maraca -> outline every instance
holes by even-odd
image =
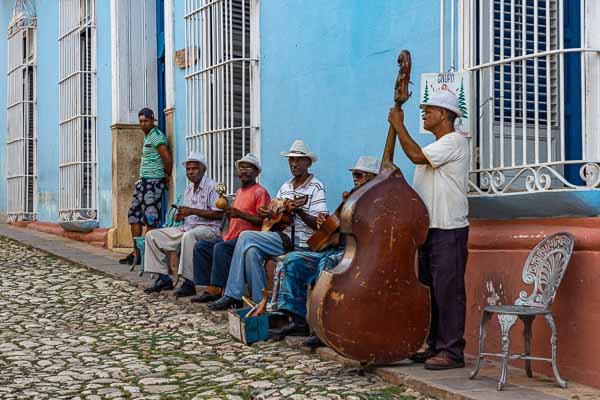
[[[218,183],[215,188],[216,192],[220,195],[218,199],[216,200],[215,205],[218,209],[224,210],[228,208],[228,202],[225,196],[224,195],[227,191],[226,185],[223,183]]]

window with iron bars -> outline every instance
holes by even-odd
[[[32,221],[36,219],[37,175],[37,166],[36,85],[36,36],[37,20],[33,7],[26,0],[21,0],[16,2],[12,18],[8,28],[8,85],[7,108],[7,181],[8,206],[7,211],[9,222],[22,221]]]
[[[581,153],[573,153],[583,133],[577,128],[567,133],[565,104],[578,110],[583,103],[580,95],[573,94],[581,88],[564,86],[566,75],[577,85],[581,76],[581,67],[575,69],[573,61],[594,50],[580,47],[576,39],[583,29],[578,14],[567,8],[567,3],[572,7],[579,6],[579,0],[459,0],[459,54],[461,58],[461,69],[471,73],[471,93],[474,106],[472,124],[472,161],[470,183],[472,195],[500,195],[521,192],[576,189],[583,186],[573,176],[581,177],[585,186],[593,183],[597,167],[584,159]]]
[[[59,222],[97,220],[97,143],[96,120],[96,45],[95,0],[60,0],[60,35],[59,39],[60,59],[60,78],[59,82],[60,110],[59,132],[60,136],[60,197]]]
[[[479,138],[477,159],[479,168],[496,168],[552,162],[560,159],[560,128],[561,124],[559,82],[560,76],[559,63],[560,55],[541,55],[560,48],[558,39],[559,25],[557,0],[495,0],[487,2],[477,2],[478,24],[478,44],[475,57],[477,65],[475,79],[478,96],[478,126]],[[520,57],[519,61],[508,61]]]
[[[187,62],[186,75],[186,146],[188,151],[200,151],[204,153],[209,163],[207,175],[216,180],[225,183],[230,194],[237,190],[239,183],[235,176],[235,162],[248,152],[253,152],[258,156],[258,141],[259,137],[258,116],[259,109],[258,92],[259,88],[258,49],[258,0],[187,0],[185,9]]]
[[[495,123],[518,124],[536,125],[536,107],[537,109],[537,121],[541,127],[558,127],[558,60],[557,56],[528,59],[512,64],[505,64],[494,66],[494,119]],[[533,1],[519,0],[512,2],[495,0],[493,6],[493,39],[494,43],[493,60],[502,60],[539,52],[550,51],[558,48],[558,13],[556,0],[538,0],[537,8]]]

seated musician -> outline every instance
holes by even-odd
[[[194,248],[193,262],[194,266],[195,284],[207,287],[205,292],[197,296],[192,297],[190,301],[196,303],[204,303],[217,300],[222,297],[222,292],[227,282],[231,261],[236,243],[241,232],[246,231],[256,231],[261,229],[263,219],[258,216],[258,209],[267,206],[270,202],[270,197],[266,189],[255,181],[262,170],[259,160],[250,153],[235,163],[237,168],[241,186],[236,193],[232,206],[225,211],[230,221],[228,230],[223,232],[221,237],[209,240],[201,240],[197,242]],[[189,293],[195,295],[195,291]]]
[[[289,323],[281,328],[272,330],[272,336],[307,336],[309,332],[306,316],[307,287],[315,282],[322,270],[334,268],[341,260],[344,252],[343,245],[343,240],[338,231],[330,241],[331,246],[320,252],[312,251],[295,251],[288,254],[283,263],[278,300],[278,310],[288,315]],[[373,179],[379,172],[379,161],[371,156],[361,156],[358,160],[355,167],[351,169],[354,186],[353,190]],[[311,337],[304,343],[309,346],[318,346],[321,342],[315,337]],[[319,215],[317,222],[319,228],[328,215],[324,213]],[[344,192],[342,196],[342,203],[349,197],[349,192]],[[339,214],[341,207],[335,213]]]
[[[307,247],[306,242],[316,228],[317,215],[327,211],[325,192],[323,184],[308,171],[309,167],[317,160],[317,156],[309,150],[306,144],[300,140],[296,140],[292,145],[289,152],[281,152],[282,156],[288,158],[288,162],[293,178],[282,185],[277,194],[276,198],[270,205],[259,209],[259,216],[263,218],[272,217],[281,207],[282,199],[286,209],[292,213],[293,217],[289,218],[288,223],[282,231],[242,232],[236,244],[223,297],[207,306],[213,310],[222,310],[234,307],[238,308],[242,306],[242,297],[246,292],[246,285],[249,287],[252,299],[259,303],[263,296],[261,290],[266,288],[266,277],[264,267],[265,258],[281,255],[288,251]],[[298,203],[297,199],[304,199],[303,203]]]
[[[186,169],[186,176],[190,182],[185,191],[182,205],[178,209],[174,219],[183,222],[182,227],[171,227],[152,230],[145,235],[145,246],[144,271],[152,273],[158,273],[158,278],[153,285],[143,290],[147,293],[159,292],[173,289],[173,283],[169,275],[165,253],[180,250],[178,274],[184,277],[184,285],[193,285],[193,266],[192,259],[194,246],[197,240],[214,238],[219,236],[223,212],[216,208],[215,203],[218,198],[218,194],[215,189],[216,183],[205,175],[207,167],[207,161],[201,153],[191,152],[183,164]]]

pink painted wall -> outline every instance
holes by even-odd
[[[469,244],[469,257],[466,276],[467,292],[467,324],[466,328],[467,354],[477,354],[478,347],[479,325],[483,307],[487,306],[489,297],[496,297],[496,304],[513,304],[522,289],[531,292],[531,288],[523,284],[521,278],[522,267],[531,249],[546,236],[555,232],[568,231],[576,237],[575,250],[553,305],[553,313],[558,329],[558,355],[559,369],[563,378],[600,388],[600,218],[565,218],[559,219],[498,221],[480,220],[471,221]],[[543,318],[537,317],[533,327],[532,355],[550,357],[550,330]],[[498,321],[494,316],[487,324],[486,351],[500,352],[500,338]],[[511,332],[511,352],[523,352],[523,325],[519,320]],[[533,370],[552,376],[550,363],[532,361]],[[523,362],[514,362],[519,366],[523,367]]]

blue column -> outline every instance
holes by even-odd
[[[582,90],[581,86],[582,82],[581,71],[581,53],[569,53],[564,56],[564,94],[565,116],[565,156],[567,160],[576,160],[582,158],[582,104],[581,100]],[[580,16],[581,0],[564,0],[563,10],[564,14],[564,48],[577,48],[581,47],[581,20]],[[565,178],[573,184],[582,185],[583,183],[579,175],[579,165],[565,167]]]

